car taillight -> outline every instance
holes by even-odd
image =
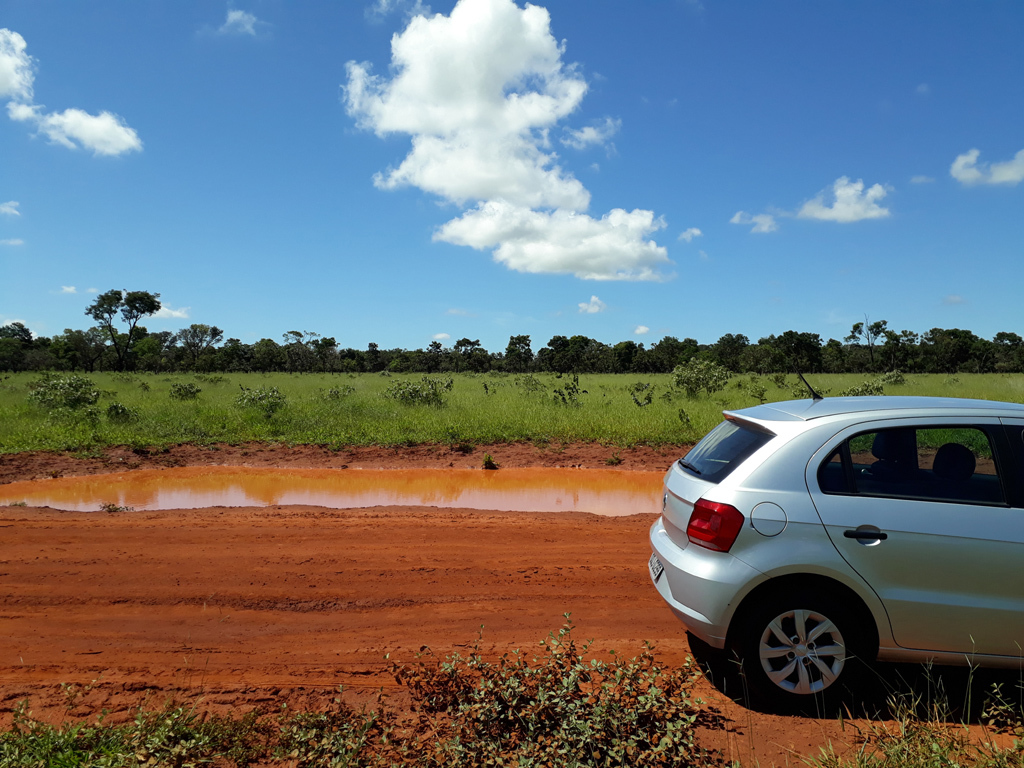
[[[694,505],[687,527],[688,538],[693,543],[713,550],[725,552],[729,551],[740,531],[744,521],[743,515],[733,506],[699,499]]]

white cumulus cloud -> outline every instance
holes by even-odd
[[[517,271],[537,273],[569,273],[585,279],[662,279],[655,267],[668,262],[665,250],[646,238],[664,224],[649,211],[614,210],[597,219],[585,214],[591,196],[582,183],[560,165],[558,156],[550,150],[549,132],[578,108],[588,87],[573,65],[562,63],[564,48],[551,33],[549,11],[536,5],[519,6],[512,0],[459,0],[449,15],[413,16],[404,31],[392,37],[391,77],[376,76],[368,63],[348,62],[344,98],[347,110],[361,128],[383,136],[397,133],[411,136],[411,149],[400,164],[374,176],[375,186],[386,190],[412,186],[464,207],[475,206],[435,232],[435,240],[493,250],[495,260]],[[605,140],[618,128],[618,121],[606,120],[603,124],[565,133],[565,141],[582,147]],[[378,8],[391,7],[390,1],[378,0]]]
[[[106,111],[93,115],[76,108],[67,109],[62,112],[44,113],[40,106],[17,105],[13,108],[9,103],[9,113],[13,120],[32,120],[51,141],[73,149],[80,146],[92,151],[96,155],[113,156],[142,149],[142,143],[135,130],[126,125],[120,117]]]
[[[20,204],[18,201],[9,201],[4,203],[0,203],[0,214],[15,216],[20,216],[21,214],[18,209]]]
[[[760,214],[752,215],[744,211],[739,211],[730,219],[730,223],[742,225],[752,225],[751,233],[768,233],[776,231],[778,227],[774,217],[770,214]]]
[[[62,286],[60,292],[63,294],[76,294],[77,290],[75,286]]]
[[[10,98],[21,101],[31,101],[33,97],[33,83],[34,77],[32,59],[26,52],[27,45],[25,39],[18,33],[3,27],[0,31],[0,98]]]
[[[166,304],[162,304],[161,308],[152,316],[163,319],[188,319],[189,317],[190,307],[183,307],[178,309],[174,309]]]
[[[980,149],[971,149],[966,153],[959,155],[952,164],[950,170],[951,176],[965,185],[986,184],[995,185],[1000,184],[1015,185],[1024,180],[1024,150],[1019,151],[1011,160],[991,164],[985,163],[979,165]]]
[[[704,233],[698,228],[692,227],[687,229],[679,235],[679,240],[687,242],[691,242],[696,237],[700,237]]]
[[[142,149],[142,143],[134,129],[130,128],[120,117],[108,111],[95,115],[76,108],[70,108],[60,112],[46,112],[43,105],[34,103],[33,83],[34,79],[32,58],[26,53],[27,44],[21,35],[8,29],[0,29],[0,97],[12,98],[7,105],[8,116],[15,121],[32,123],[53,142],[71,148],[83,147],[98,155],[117,155]]]
[[[669,262],[665,249],[646,237],[666,225],[650,211],[614,209],[600,219],[567,210],[537,211],[500,201],[488,201],[440,227],[433,239],[482,250],[493,248],[495,260],[516,271],[527,273],[572,274],[580,279],[603,280],[663,280],[657,268]]]
[[[866,190],[863,180],[852,181],[844,175],[835,181],[831,190],[824,190],[814,198],[805,202],[797,213],[797,217],[844,223],[849,223],[869,219],[884,218],[890,216],[890,211],[878,204],[887,194],[885,187],[876,183]]]
[[[593,314],[603,312],[608,306],[595,295],[592,295],[589,302],[582,302],[578,304],[579,310],[580,313]]]
[[[577,129],[566,128],[564,136],[560,139],[561,143],[574,149],[581,150],[593,145],[603,146],[608,143],[610,139],[621,127],[621,120],[607,117],[598,124]]]
[[[644,325],[638,325],[634,330],[634,335],[643,335],[649,333],[650,328]]]
[[[451,338],[450,334],[441,332],[443,333],[438,333],[433,335],[431,339],[438,341],[447,340]]]
[[[240,10],[231,9],[227,11],[226,19],[223,25],[217,29],[218,34],[231,35],[245,35],[256,36],[256,26],[259,21],[256,16],[250,13]]]

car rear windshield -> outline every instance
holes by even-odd
[[[747,425],[727,420],[720,424],[710,432],[683,458],[679,460],[680,466],[710,483],[719,483],[752,454],[772,439],[773,435],[767,432],[756,430]]]

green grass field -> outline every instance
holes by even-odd
[[[616,446],[693,443],[719,422],[721,410],[755,405],[750,376],[734,376],[723,391],[690,399],[672,386],[671,375],[592,374],[579,376],[579,393],[572,393],[573,377],[550,374],[457,374],[449,390],[440,390],[441,406],[405,402],[385,396],[390,387],[421,385],[422,375],[334,374],[232,374],[207,376],[186,374],[91,374],[87,376],[101,395],[93,406],[48,409],[29,398],[38,374],[21,373],[0,377],[0,453],[39,450],[89,451],[111,445],[156,446],[184,443],[210,444],[261,441],[332,446],[438,443],[559,442],[594,441]],[[904,384],[884,386],[886,395],[952,396],[1024,402],[1024,374],[962,374],[952,377],[941,375],[908,375]],[[807,396],[795,376],[757,378],[768,402]],[[237,402],[243,386],[252,390],[275,388],[284,396],[284,404],[269,417],[261,407],[241,407]],[[869,375],[813,375],[810,382],[820,391],[835,394],[870,379]],[[172,388],[193,385],[201,390],[194,399],[172,399]]]

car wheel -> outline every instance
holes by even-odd
[[[852,678],[851,668],[860,657],[861,636],[849,612],[833,599],[814,593],[778,595],[755,609],[744,624],[735,647],[753,703],[775,707],[820,709],[835,702]]]

